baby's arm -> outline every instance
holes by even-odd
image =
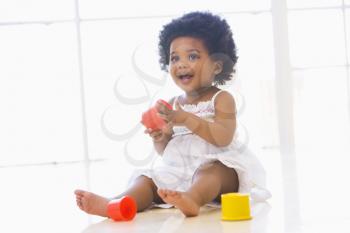
[[[222,92],[216,97],[215,106],[215,116],[213,122],[209,122],[193,114],[183,111],[177,103],[177,109],[173,111],[164,112],[163,117],[175,125],[181,125],[185,126],[194,133],[210,143],[217,146],[226,146],[230,144],[233,138],[235,131],[236,127],[235,106],[235,102],[233,96],[227,92]]]
[[[171,139],[172,135],[173,134],[166,133],[161,130],[155,130],[157,131],[149,132],[148,132],[153,139],[153,141],[154,147],[158,154],[162,155],[164,151],[166,146]]]

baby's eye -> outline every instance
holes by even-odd
[[[189,60],[195,60],[199,58],[200,57],[196,54],[190,54],[189,56]]]
[[[171,56],[170,59],[171,63],[174,63],[179,60],[179,57],[177,56]]]

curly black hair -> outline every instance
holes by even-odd
[[[235,72],[234,67],[238,58],[236,54],[236,46],[234,42],[231,29],[225,19],[221,19],[220,17],[209,12],[192,12],[186,14],[179,18],[173,19],[169,24],[164,25],[159,35],[159,43],[158,45],[160,58],[159,60],[162,70],[168,71],[170,46],[171,42],[176,38],[185,36],[192,37],[202,40],[208,51],[210,56],[215,60],[221,60],[223,63],[223,71],[217,75],[214,80],[215,85],[223,85],[226,81],[231,80],[233,72]]]

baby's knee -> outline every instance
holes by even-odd
[[[222,166],[225,166],[219,161],[212,161],[210,162],[209,162],[202,164],[198,167],[197,172],[203,172],[208,171],[212,172],[214,170],[222,168]]]
[[[212,162],[205,163],[200,165],[196,170],[192,178],[193,179],[194,179],[201,176],[208,176],[208,175],[212,177],[214,176],[214,178],[220,169],[221,163],[222,162],[216,161],[210,161]]]
[[[144,183],[151,184],[149,185],[154,185],[154,183],[153,179],[149,177],[144,175],[141,175],[136,179]]]

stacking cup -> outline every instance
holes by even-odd
[[[243,220],[248,220],[252,218],[250,212],[250,207],[249,196],[248,194],[236,193],[226,193],[228,194],[223,194],[221,195],[222,215],[222,220],[234,221]]]
[[[159,130],[163,128],[166,124],[166,123],[163,119],[158,116],[158,112],[155,106],[154,106],[142,114],[142,118],[141,123],[147,128],[154,130]],[[163,100],[158,100],[160,101],[169,109],[170,109],[171,111],[172,107],[170,104]]]
[[[109,202],[107,208],[107,216],[115,221],[127,221],[131,220],[135,217],[137,210],[137,206],[135,201],[132,197],[128,196],[125,196],[119,199],[114,199]]]

